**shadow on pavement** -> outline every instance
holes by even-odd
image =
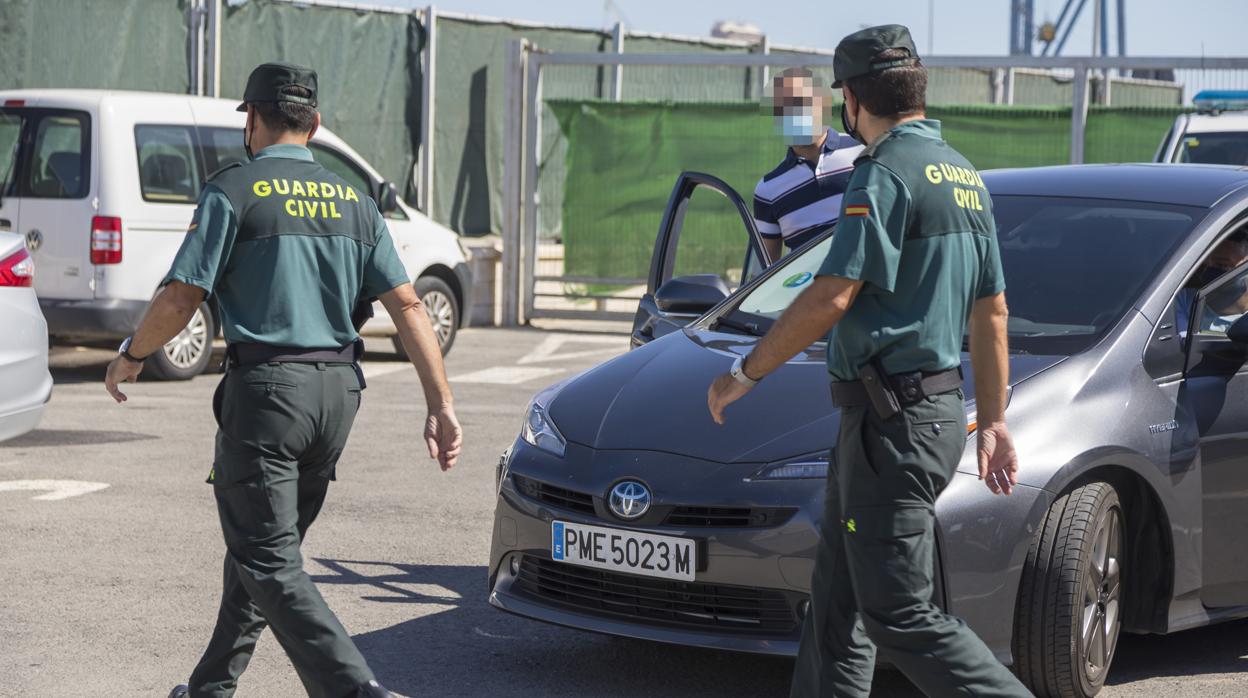
[[[487,605],[485,566],[410,565],[379,562],[316,559],[332,573],[311,576],[318,585],[362,585],[361,598],[381,603],[429,604],[424,615],[381,630],[358,635],[353,638],[385,686],[404,695],[475,696],[582,696],[634,698],[641,696],[786,696],[793,665],[790,659],[682,647],[597,635],[549,625],[503,613]],[[920,695],[896,672],[880,671],[876,678],[875,694],[902,697]]]
[[[74,445],[97,445],[156,439],[161,437],[154,435],[126,431],[38,429],[5,442],[0,448],[47,447]]]
[[[1115,655],[1107,683],[1111,685],[1120,685],[1151,678],[1193,676],[1207,674],[1236,673],[1248,671],[1248,620],[1240,620],[1168,635],[1123,635]]]

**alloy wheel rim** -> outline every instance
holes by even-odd
[[[201,308],[196,311],[188,324],[174,338],[164,345],[163,350],[166,358],[174,366],[181,369],[187,369],[192,367],[200,361],[207,347],[207,321]]]
[[[449,298],[443,293],[439,291],[430,291],[423,296],[422,301],[425,306],[426,311],[440,344],[444,345],[452,333],[454,320],[453,315],[453,307]]]
[[[1121,525],[1117,509],[1111,509],[1097,524],[1091,556],[1083,586],[1083,609],[1081,621],[1081,646],[1085,673],[1089,681],[1096,683],[1103,679],[1113,657],[1119,633],[1121,590]]]

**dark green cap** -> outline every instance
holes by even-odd
[[[243,102],[236,110],[245,112],[247,103],[287,101],[312,107],[317,107],[317,73],[312,69],[285,62],[269,62],[256,67],[249,76],[243,98]],[[310,99],[280,93],[281,89],[290,86],[304,87],[312,93]]]
[[[834,80],[832,87],[840,87],[845,80],[875,73],[891,68],[913,65],[918,62],[918,54],[908,28],[902,25],[893,24],[867,28],[846,36],[836,47],[833,66]],[[893,49],[904,49],[910,54],[908,58],[883,61],[877,61],[876,57],[881,53]]]

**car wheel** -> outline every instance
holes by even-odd
[[[444,356],[448,353],[456,337],[460,314],[460,310],[452,289],[441,279],[434,277],[420,277],[414,284],[415,291],[422,301]],[[401,356],[407,356],[398,336],[396,334],[392,339],[396,352]]]
[[[159,380],[187,380],[203,372],[208,366],[211,359],[213,338],[215,334],[215,323],[211,312],[207,304],[201,304],[185,328],[146,361],[146,375]]]
[[[1106,482],[1093,482],[1060,496],[1052,505],[1029,549],[1024,567],[1017,608],[1014,644],[1015,669],[1020,678],[1039,697],[1085,698],[1096,695],[1103,687],[1119,639],[1124,546],[1124,515],[1116,490]]]

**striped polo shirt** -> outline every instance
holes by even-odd
[[[800,157],[789,147],[783,162],[759,181],[754,193],[754,214],[756,226],[763,238],[783,238],[786,247],[794,248],[804,243],[819,231],[837,220],[842,197],[846,189],[855,160],[864,147],[853,139],[829,128],[818,162],[814,163]]]

